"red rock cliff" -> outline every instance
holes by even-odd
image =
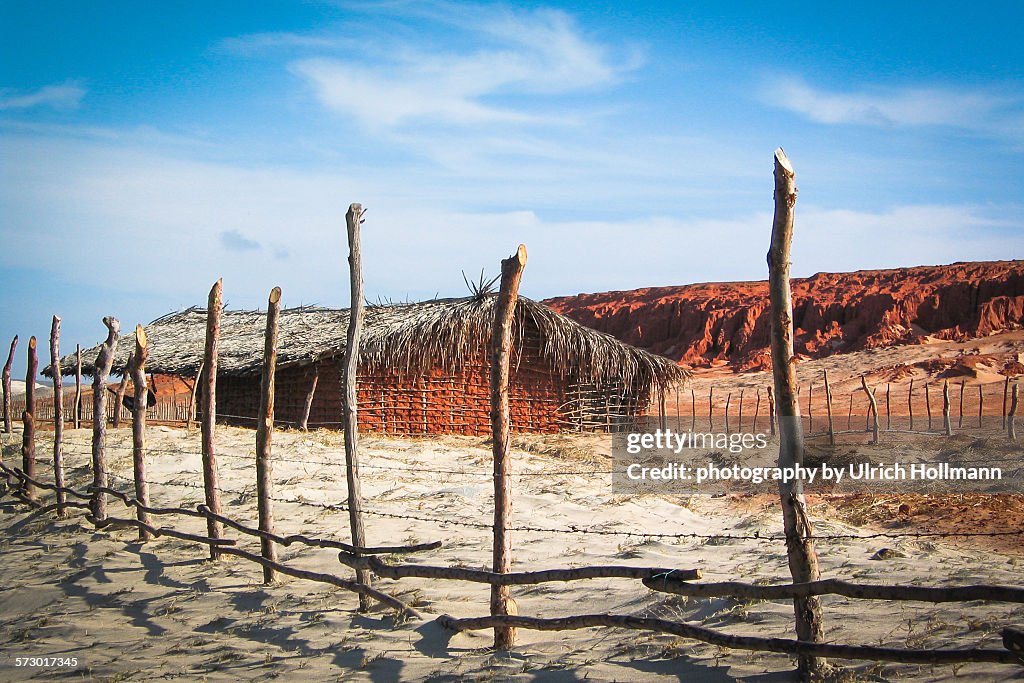
[[[807,279],[793,279],[795,341],[796,353],[812,357],[901,343],[911,343],[926,335],[947,339],[964,339],[1024,326],[1024,260],[991,262],[976,262],[847,273],[819,273]],[[700,367],[724,360],[738,369],[763,368],[770,364],[768,349],[768,283],[762,282],[711,283],[559,297],[543,303],[586,325],[611,334],[628,343]]]

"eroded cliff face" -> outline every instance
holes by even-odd
[[[965,339],[1023,327],[1024,323],[1024,261],[975,262],[846,273],[819,273],[809,278],[792,280],[796,353],[816,357],[893,344],[913,343],[928,336],[944,339]],[[560,297],[543,302],[587,326],[612,334],[623,341],[694,366],[707,366],[727,363],[738,369],[757,369],[770,367],[767,282],[710,283]]]

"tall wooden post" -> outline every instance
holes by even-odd
[[[758,418],[761,399],[760,394],[760,390],[759,386],[756,390],[755,407],[752,423],[752,427],[751,431],[757,434],[757,422]]]
[[[19,338],[16,334],[12,340],[8,357],[2,372],[3,401],[4,421],[4,433],[12,433],[12,414],[11,416],[12,406],[11,369]]]
[[[186,430],[191,429],[196,417],[196,401],[198,389],[203,376],[203,372],[205,365],[205,361],[201,361],[197,371],[191,388],[190,397],[187,408],[186,423]]]
[[[869,412],[872,419],[872,439],[871,443],[875,444],[879,443],[879,421],[878,410],[874,392],[868,386],[864,375],[861,375],[861,385],[869,401]]]
[[[35,387],[38,370],[38,361],[36,347],[36,337],[32,336],[29,340],[25,392],[25,409],[22,416],[23,420],[23,440],[22,449],[23,471],[29,477],[35,478]],[[31,499],[35,497],[35,487],[25,482],[23,488],[24,496]]]
[[[205,497],[207,508],[215,514],[221,514],[221,508],[218,469],[214,445],[216,412],[216,391],[219,349],[219,341],[222,306],[223,284],[222,279],[218,279],[211,288],[208,299],[206,336],[203,366],[205,370],[203,381],[201,436]],[[221,522],[207,516],[208,535],[212,538],[221,538],[223,532]],[[221,557],[216,545],[210,545],[210,556],[213,561]]]
[[[775,208],[770,249],[768,253],[772,365],[780,432],[779,468],[791,468],[803,463],[804,439],[796,390],[796,379],[793,364],[793,327],[790,276],[790,255],[793,233],[796,196],[795,175],[790,162],[781,147],[775,151]],[[820,579],[820,571],[812,537],[812,528],[806,512],[802,479],[779,483],[789,566],[794,583],[803,583]],[[820,600],[816,597],[794,599],[797,636],[801,641],[820,642],[824,639]],[[803,681],[820,674],[826,666],[825,659],[811,656],[799,656],[798,673]]]
[[[1005,379],[1004,384],[1002,406],[1002,428],[1007,429],[1007,404],[1010,382],[1010,378],[1008,375]]]
[[[768,410],[770,426],[770,436],[776,436],[776,424],[777,422],[773,388],[769,386],[766,391],[768,400]]]
[[[105,387],[107,379],[111,370],[119,338],[120,328],[119,320],[111,316],[103,317],[103,322],[108,330],[108,335],[100,350],[94,363],[93,376],[93,433],[92,440],[93,486],[99,488],[106,488],[108,484],[107,466],[105,458],[106,412],[107,391]],[[93,492],[92,507],[93,516],[99,521],[106,520],[106,494],[98,490]]]
[[[908,395],[909,430],[913,431],[914,420],[913,407],[913,397],[914,379],[911,377]]]
[[[926,381],[924,385],[926,404],[926,408],[928,423],[928,431],[930,432],[932,429],[932,413],[930,399],[930,386]]]
[[[319,365],[313,364],[313,375],[309,389],[306,396],[302,415],[299,424],[299,428],[303,431],[308,431],[308,422],[311,410],[318,384],[319,372]]]
[[[952,435],[950,409],[950,401],[948,380],[944,380],[943,385],[943,417],[944,431],[947,436]]]
[[[891,411],[890,396],[891,384],[887,382],[886,387],[886,414],[887,412],[886,430],[891,430]]]
[[[980,429],[983,425],[983,414],[984,404],[983,385],[979,384],[978,387],[978,396],[979,400],[978,413],[978,426]]]
[[[280,287],[274,287],[269,295],[265,339],[264,357],[261,387],[261,396],[256,438],[256,471],[257,477],[259,529],[269,533],[274,533],[274,521],[272,505],[273,487],[273,474],[271,456],[274,423],[275,381],[281,291]],[[276,546],[272,540],[261,536],[261,546],[262,556],[268,560],[277,562]],[[277,579],[277,571],[268,566],[264,566],[264,584],[271,584]]]
[[[958,417],[958,428],[963,428],[964,406],[964,397],[966,380],[962,380],[960,386],[959,402]]]
[[[712,385],[709,389],[708,405],[709,409],[709,431],[713,429],[714,425],[713,416],[713,396],[714,388]]]
[[[1018,395],[1019,385],[1014,383],[1012,391],[1012,397],[1009,411],[1007,415],[1008,435],[1011,441],[1016,441],[1015,418],[1018,406]]]
[[[525,245],[519,245],[516,253],[501,262],[501,276],[499,293],[495,305],[495,314],[491,344],[491,413],[494,490],[493,572],[508,573],[511,569],[511,540],[507,530],[511,513],[511,485],[509,375],[512,329],[518,298],[518,290],[527,258]],[[491,585],[490,608],[492,616],[517,614],[516,604],[507,585]],[[515,640],[515,628],[494,627],[494,648],[501,650],[511,649]]]
[[[76,364],[74,408],[74,428],[78,430],[81,426],[82,404],[82,358],[80,345],[76,344]]]
[[[112,418],[112,426],[116,428],[120,426],[122,410],[130,372],[127,365],[122,373],[122,376],[115,397],[115,403]],[[131,360],[129,357],[129,366]]]
[[[365,303],[361,265],[361,249],[360,232],[364,211],[360,203],[352,203],[345,217],[349,247],[350,287],[351,303],[343,372],[344,391],[343,418],[345,437],[346,470],[348,490],[348,506],[352,545],[366,547],[365,531],[361,511],[362,504],[358,449],[357,373]],[[370,571],[357,568],[356,573],[358,582],[368,586],[371,580]],[[370,606],[369,597],[359,594],[360,611],[367,611]]]
[[[830,446],[835,446],[834,429],[832,406],[832,396],[831,389],[828,378],[827,370],[824,370],[824,385],[826,401],[827,423],[829,442]]]
[[[739,397],[738,420],[738,426],[737,431],[742,432],[743,430],[743,408],[744,390],[741,388]]]
[[[57,514],[58,518],[64,518],[66,514],[65,504],[66,500],[66,493],[61,490],[65,485],[63,461],[63,445],[62,441],[64,422],[62,377],[59,350],[59,343],[61,319],[54,314],[52,321],[50,340],[50,357],[53,383],[54,405],[54,427],[53,460],[56,490]]]
[[[728,434],[730,433],[730,426],[729,415],[731,399],[731,392],[728,392],[725,404],[725,433]]]
[[[808,433],[813,434],[813,406],[812,402],[813,398],[813,381],[810,381],[808,387],[807,411],[808,417]]]
[[[145,372],[145,365],[148,358],[148,338],[141,325],[137,325],[135,332],[135,348],[124,376],[130,375],[133,384],[134,398],[132,409],[133,468],[136,499],[144,506],[149,506],[148,485],[146,480],[145,447],[146,416],[148,405],[148,387]],[[136,507],[137,519],[144,524],[149,524],[149,514],[141,508]],[[139,527],[139,542],[148,542],[152,536],[147,529]]]

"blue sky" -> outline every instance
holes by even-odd
[[[212,281],[223,276],[230,307],[260,307],[273,285],[282,286],[285,304],[348,305],[344,212],[353,200],[368,207],[364,236],[366,287],[371,298],[412,299],[465,294],[461,273],[497,272],[498,261],[523,241],[531,254],[521,291],[531,297],[719,280],[764,279],[772,209],[772,151],[782,144],[794,164],[800,189],[794,250],[794,274],[1024,257],[1024,60],[1020,3],[639,3],[477,4],[438,2],[54,3],[0,3],[0,271],[5,303],[0,328],[4,349],[15,332],[25,338],[47,336],[53,312],[64,318],[64,350],[102,338],[101,316],[116,314],[126,329],[176,308],[203,303]]]

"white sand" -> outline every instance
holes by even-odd
[[[208,563],[204,547],[166,537],[139,546],[134,530],[94,531],[77,510],[66,522],[28,514],[8,496],[0,510],[0,680],[52,680],[56,671],[12,668],[14,656],[78,656],[79,671],[67,677],[103,680],[439,680],[663,681],[790,680],[790,657],[731,651],[669,636],[611,629],[552,632],[521,631],[513,654],[490,653],[491,632],[451,635],[431,621],[435,615],[480,616],[487,614],[488,588],[482,584],[417,579],[379,580],[377,585],[416,605],[428,620],[395,626],[386,611],[358,615],[356,596],[326,585],[289,578],[265,588],[259,566],[233,557]],[[374,545],[443,540],[443,549],[408,558],[412,562],[487,568],[491,559],[489,529],[467,528],[456,523],[491,524],[490,450],[480,438],[396,439],[363,437],[363,487],[367,510],[450,521],[452,525],[368,515],[368,541]],[[781,528],[777,513],[759,504],[718,499],[612,495],[608,474],[516,476],[514,490],[514,525],[564,529],[574,527],[643,533],[774,533]],[[788,581],[785,549],[778,541],[653,540],[629,536],[520,532],[513,535],[517,570],[612,564],[704,569],[705,580]],[[682,598],[650,591],[634,580],[604,579],[512,588],[521,614],[548,617],[598,612],[655,616],[701,624],[735,634],[792,637],[791,603]],[[826,598],[826,635],[829,642],[927,647],[999,646],[999,628],[1024,623],[1023,606],[978,603],[935,605]],[[823,575],[867,582],[1020,584],[1020,559],[953,543],[857,540],[819,543]],[[274,441],[277,498],[341,504],[346,498],[342,437],[335,433],[277,432]],[[198,432],[156,427],[149,430],[151,497],[155,505],[196,505],[202,501],[201,478]],[[512,457],[516,474],[609,469],[609,437],[519,438]],[[226,512],[236,519],[255,522],[254,432],[221,427],[217,440]],[[923,667],[843,661],[857,675],[845,680],[1019,680],[1020,668],[996,665]],[[277,530],[348,540],[346,513],[295,503],[276,503]],[[89,480],[88,430],[67,431],[68,481],[81,490]],[[351,576],[332,551],[291,546],[279,553],[291,565]],[[131,475],[130,430],[110,431],[113,484],[126,491]],[[158,523],[204,534],[202,520],[163,516]],[[857,532],[855,527],[816,518],[818,534]],[[4,435],[5,459],[15,461],[20,435]],[[878,562],[869,558],[885,544],[904,556]],[[255,539],[233,534],[241,547],[259,552]],[[37,450],[46,463],[50,435],[43,433]],[[118,501],[110,501],[110,515],[131,515]]]

